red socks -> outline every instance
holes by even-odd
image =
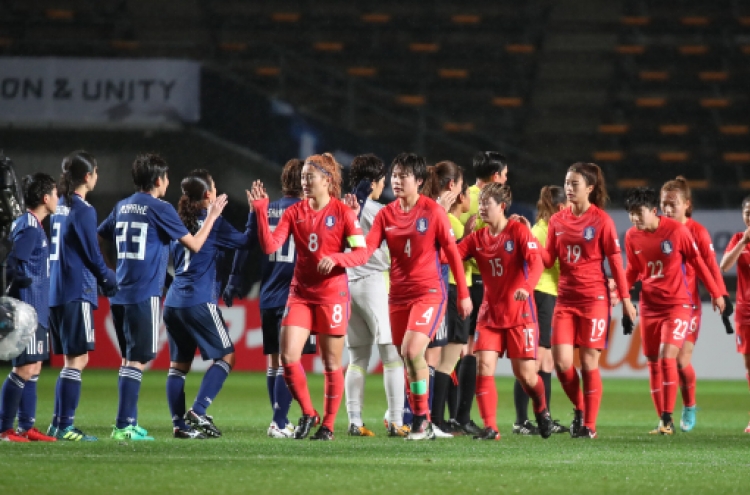
[[[583,395],[581,392],[578,374],[575,367],[573,366],[562,372],[558,371],[557,375],[563,389],[571,402],[577,410],[584,410],[584,404]]]
[[[656,409],[657,414],[660,418],[664,410],[662,389],[663,385],[662,368],[661,361],[654,361],[656,362],[648,361],[649,375],[649,380],[652,400]]]
[[[311,401],[309,391],[307,385],[306,375],[301,363],[298,361],[296,362],[283,365],[284,379],[292,396],[299,404],[303,414],[304,415],[314,416],[316,413]]]
[[[329,430],[333,431],[336,417],[343,396],[345,379],[341,368],[334,371],[324,371],[324,397],[325,395],[324,409],[323,426],[326,426]]]
[[[690,364],[686,367],[678,370],[679,376],[679,381],[684,407],[691,407],[695,406],[695,398],[696,376],[693,366]]]
[[[673,413],[677,393],[678,375],[677,362],[675,358],[670,359],[660,359],[663,381],[663,391],[662,389],[663,400],[662,404],[663,408],[662,412]],[[692,374],[694,381],[695,377],[694,371]],[[683,390],[683,399],[685,399],[685,393]],[[694,385],[690,388],[694,391]],[[690,369],[692,373],[692,366],[689,366]],[[694,405],[694,395],[692,404]]]
[[[593,370],[582,370],[584,390],[584,401],[585,405],[584,414],[584,425],[593,431],[596,431],[596,422],[603,392],[600,371],[598,368]]]
[[[481,417],[485,426],[493,429],[499,431],[496,418],[498,398],[497,390],[495,386],[495,380],[494,376],[487,376],[477,375],[476,380],[476,398]]]
[[[547,408],[545,391],[544,382],[541,377],[537,377],[536,385],[532,388],[527,387],[523,382],[519,380],[520,383],[526,393],[531,399],[533,404],[534,413],[540,413]]]

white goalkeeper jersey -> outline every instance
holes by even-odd
[[[347,268],[347,274],[350,281],[365,277],[375,273],[381,273],[389,270],[390,266],[389,253],[384,241],[380,248],[374,251],[366,264],[351,268]],[[371,228],[376,214],[383,208],[383,205],[373,200],[368,198],[364,206],[359,221],[365,237]]]

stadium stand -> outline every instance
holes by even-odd
[[[750,6],[737,0],[614,1],[483,0],[464,5],[442,0],[423,3],[388,0],[380,2],[193,0],[155,2],[139,0],[109,2],[46,0],[34,1],[5,0],[0,3],[0,53],[7,55],[69,55],[115,57],[179,57],[196,59],[240,76],[248,85],[351,132],[387,143],[395,148],[418,150],[432,159],[450,158],[465,164],[473,149],[505,149],[515,164],[536,170],[531,182],[520,174],[512,178],[522,190],[533,191],[541,181],[559,182],[566,163],[579,160],[600,161],[613,184],[657,184],[677,173],[686,174],[707,206],[733,206],[750,185],[749,98],[745,89],[750,81]]]

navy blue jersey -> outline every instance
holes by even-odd
[[[136,304],[155,296],[162,296],[167,267],[170,241],[179,239],[190,234],[172,205],[147,193],[138,192],[119,202],[107,218],[99,225],[98,232],[101,237],[116,244],[117,256],[117,268],[116,272],[119,291],[110,301],[114,304]]]
[[[270,309],[286,306],[296,261],[296,251],[293,237],[291,233],[284,244],[274,253],[262,256],[261,267],[260,309]],[[269,224],[271,231],[274,231],[285,210],[302,200],[296,197],[284,197],[269,204],[268,209]],[[257,219],[254,212],[250,212],[246,226],[246,233],[249,237],[253,246],[257,245],[258,239]],[[239,273],[248,253],[238,252],[233,269],[233,273]]]
[[[70,206],[64,197],[59,199],[55,214],[51,215],[50,266],[50,307],[56,307],[72,301],[88,301],[94,308],[98,307],[97,283],[103,285],[114,284],[115,274],[107,267],[99,250],[96,231],[97,221],[95,209],[78,195],[74,194]]]
[[[171,247],[175,275],[166,297],[165,306],[174,307],[189,307],[206,303],[217,303],[221,290],[220,281],[217,276],[216,263],[222,249],[232,249],[247,248],[249,244],[249,239],[247,235],[238,231],[227,221],[220,216],[215,222],[209,235],[199,252],[193,253],[178,242],[172,242]],[[199,218],[198,223],[202,225],[206,215],[205,210]]]
[[[36,309],[39,325],[49,329],[49,282],[50,268],[48,240],[41,224],[33,213],[28,212],[16,219],[12,226],[11,238],[14,244],[9,258],[15,260],[18,275],[26,277],[32,280],[31,285],[27,288],[16,290],[9,295],[29,304]]]

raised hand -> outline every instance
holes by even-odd
[[[453,205],[458,195],[458,193],[450,191],[443,191],[437,201],[439,205],[443,207],[447,213]]]
[[[249,199],[252,201],[256,201],[264,199],[268,199],[268,195],[263,184],[261,180],[254,181],[250,192],[249,193]]]
[[[345,194],[343,202],[347,206],[352,209],[357,216],[359,216],[360,206],[357,196],[354,194]]]
[[[207,217],[213,218],[214,220],[219,217],[228,203],[228,198],[226,194],[222,194],[215,199],[208,207],[207,212]]]

